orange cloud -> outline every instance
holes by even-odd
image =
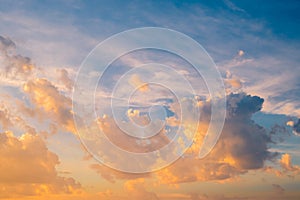
[[[233,79],[225,79],[225,83],[229,86],[235,89],[240,89],[242,86],[242,84],[240,80],[236,78],[231,78]]]
[[[138,200],[142,199],[147,200],[159,200],[158,196],[153,192],[150,192],[145,189],[145,179],[141,178],[138,179],[126,181],[124,185],[125,190],[128,194],[128,199],[134,200]]]
[[[279,161],[282,167],[285,171],[290,171],[295,173],[296,174],[300,174],[300,166],[294,165],[292,163],[290,154],[286,154],[288,153],[285,154],[284,153]]]
[[[0,106],[0,124],[1,124],[3,129],[5,130],[6,129],[10,126],[12,125],[12,123],[10,119],[10,116],[9,112],[4,106]]]
[[[24,92],[28,94],[31,100],[35,107],[44,111],[44,117],[52,118],[58,125],[62,125],[64,129],[73,133],[76,132],[71,109],[71,99],[67,97],[60,93],[56,87],[49,81],[45,79],[34,79],[24,84],[23,88]]]
[[[113,118],[109,117],[106,116],[106,117],[98,119],[98,123],[99,127],[106,135],[112,143],[113,143],[119,147],[131,152],[150,152],[160,148],[167,144],[169,140],[165,133],[165,130],[163,129],[153,137],[146,139],[139,139],[128,135],[121,130],[115,122]],[[140,116],[141,119],[144,119],[144,116]],[[131,123],[130,121],[128,124]]]
[[[181,183],[201,181],[218,181],[231,180],[242,174],[244,174],[250,170],[262,169],[266,160],[271,160],[278,154],[268,151],[268,144],[272,141],[268,132],[260,126],[251,120],[252,114],[260,110],[262,106],[263,100],[259,97],[242,94],[232,94],[228,96],[227,118],[220,139],[208,156],[202,159],[198,159],[198,153],[207,130],[210,119],[210,102],[204,102],[202,106],[202,112],[199,126],[193,144],[181,158],[169,166],[151,174],[152,179],[161,184],[175,185]],[[107,117],[104,119],[100,119],[100,127],[105,132],[112,142],[129,151],[136,152],[137,149],[141,149],[137,152],[142,152],[146,149],[155,150],[161,146],[155,146],[156,142],[150,142],[147,147],[136,142],[121,131],[111,118]],[[125,173],[117,172],[111,169],[94,165],[93,168],[103,177],[109,180],[132,178],[135,179],[139,176],[130,176]],[[192,126],[194,122],[190,122],[187,127]],[[165,134],[163,131],[161,135],[163,139]],[[169,141],[168,137],[166,137],[166,145]],[[127,141],[129,138],[130,142]],[[176,125],[176,123],[171,124]]]
[[[0,198],[15,198],[23,196],[40,195],[44,195],[56,193],[75,193],[81,191],[81,185],[72,178],[67,178],[58,176],[55,168],[59,161],[57,155],[48,150],[44,142],[40,136],[26,133],[19,138],[15,137],[12,132],[0,133],[0,184]]]
[[[141,79],[137,74],[134,74],[130,77],[129,82],[133,87],[138,89],[139,91],[144,92],[148,91],[149,89],[149,85],[143,81]]]

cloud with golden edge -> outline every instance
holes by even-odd
[[[73,114],[71,108],[72,104],[71,99],[61,94],[58,90],[51,82],[46,79],[33,79],[35,80],[28,81],[23,87],[24,92],[29,95],[31,101],[34,106],[38,109],[37,112],[44,111],[44,117],[50,118],[59,125],[61,125],[67,131],[74,133],[76,133],[75,124],[74,125]]]
[[[26,133],[18,138],[11,132],[5,132],[0,134],[0,198],[13,198],[38,195],[40,196],[52,194],[64,194],[80,193],[82,189],[80,184],[76,182],[73,178],[59,177],[55,168],[59,164],[59,160],[56,154],[48,150],[45,143],[40,136]]]

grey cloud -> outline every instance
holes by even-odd
[[[228,114],[222,134],[220,141],[221,140],[230,140],[234,141],[234,139],[238,140],[240,143],[242,140],[242,144],[229,142],[225,143],[229,149],[230,153],[238,162],[238,167],[245,169],[255,169],[263,167],[265,160],[271,160],[278,154],[272,153],[268,150],[268,144],[273,142],[270,135],[267,130],[255,123],[251,118],[253,114],[261,110],[264,100],[257,96],[252,96],[241,93],[239,94],[231,94],[227,97],[228,107],[227,105]]]
[[[7,55],[9,52],[9,50],[14,50],[16,47],[15,43],[10,39],[8,38],[2,37],[0,34],[0,52]]]
[[[56,71],[59,73],[59,81],[61,81],[68,90],[71,91],[73,87],[73,81],[74,80],[70,79],[68,71],[65,69],[61,69]]]
[[[298,119],[297,123],[294,124],[293,128],[294,132],[298,135],[300,135],[300,119]]]
[[[282,195],[285,191],[285,189],[281,186],[277,184],[272,184],[273,190],[276,194]]]
[[[253,114],[261,110],[263,105],[264,99],[257,96],[246,95],[245,93],[239,93],[237,94],[231,94],[227,96],[227,104],[228,118],[234,118],[239,117],[237,118],[244,117],[249,118]]]
[[[268,150],[269,149],[268,145],[273,143],[271,136],[272,134],[252,120],[252,115],[260,111],[265,100],[257,96],[253,96],[242,93],[238,93],[236,94],[229,94],[227,97],[227,114],[223,130],[220,137],[219,141],[214,151],[218,150],[233,157],[237,161],[235,167],[246,170],[251,169],[257,169],[263,167],[265,160],[271,160],[277,156],[277,153],[273,153]],[[210,120],[210,103],[203,106],[202,120]],[[222,145],[222,148],[218,148],[218,145]]]

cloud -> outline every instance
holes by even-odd
[[[293,128],[294,132],[296,135],[300,135],[300,119],[298,119],[297,123],[294,123]]]
[[[289,126],[293,127],[294,125],[294,121],[289,121],[285,124],[288,126]]]
[[[238,56],[242,56],[246,53],[242,50],[239,50],[238,52]]]
[[[58,175],[55,168],[59,163],[57,155],[48,150],[45,143],[40,136],[26,133],[19,138],[15,137],[12,132],[0,133],[0,164],[0,187],[1,189],[0,198],[16,197],[21,196],[54,194],[79,192],[81,189],[81,185],[72,178],[67,178],[59,176]]]
[[[143,178],[147,178],[151,177],[151,174],[149,173],[140,174],[126,173],[119,171],[113,169],[106,166],[102,164],[94,164],[90,165],[90,168],[94,170],[101,175],[101,177],[108,181],[112,183],[114,183],[118,180],[127,180]]]
[[[272,141],[268,132],[262,127],[251,120],[252,115],[257,112],[262,108],[263,99],[256,96],[252,96],[241,93],[239,94],[230,94],[227,98],[227,115],[223,131],[218,142],[208,156],[201,160],[197,158],[197,154],[206,131],[210,114],[208,108],[210,107],[209,103],[204,104],[200,124],[199,131],[195,139],[193,146],[187,152],[187,154],[168,167],[158,172],[158,177],[162,183],[175,183],[216,180],[216,181],[225,180],[229,180],[247,172],[248,171],[263,168],[265,161],[274,159],[277,154],[269,151],[268,146]]]
[[[3,130],[7,129],[8,127],[12,125],[12,123],[10,119],[9,112],[5,107],[1,106],[0,107],[0,123],[2,127]]]
[[[138,89],[139,91],[144,92],[148,91],[149,89],[149,85],[142,80],[139,76],[138,74],[134,74],[130,77],[129,82],[133,87]]]
[[[244,9],[238,7],[233,3],[229,0],[223,0],[223,2],[227,5],[225,6],[229,6],[227,7],[234,11],[245,12],[245,10],[242,10]]]
[[[242,88],[242,82],[238,77],[234,76],[228,71],[226,73],[226,78],[224,80],[227,92],[228,93],[230,93]]]
[[[16,53],[16,45],[11,39],[0,36],[0,49],[2,60],[4,67],[2,71],[0,70],[1,81],[4,85],[13,86],[18,88],[29,97],[29,101],[21,99],[19,95],[9,90],[7,90],[9,94],[3,98],[3,104],[0,110],[0,120],[2,123],[3,129],[18,127],[29,132],[34,133],[37,128],[32,127],[28,124],[38,121],[37,126],[41,128],[39,125],[41,121],[45,121],[49,122],[49,129],[52,133],[57,132],[58,129],[75,133],[75,125],[73,119],[73,114],[71,109],[72,103],[71,99],[67,96],[73,86],[73,82],[69,76],[69,71],[65,69],[47,70],[43,70],[33,65],[31,59],[23,56]],[[63,87],[59,86],[59,82],[63,84]],[[50,74],[56,74],[55,78]],[[37,78],[42,75],[45,78]],[[54,78],[55,81],[49,81]]]
[[[27,82],[23,87],[24,92],[29,95],[31,101],[37,112],[43,112],[43,116],[46,118],[50,118],[65,130],[70,131],[68,132],[76,133],[75,126],[73,119],[73,115],[71,109],[71,99],[61,94],[58,90],[51,82],[46,79],[35,79]]]
[[[2,36],[0,36],[0,52],[6,56],[7,56],[12,52],[10,51],[14,51],[16,47],[15,43],[10,39],[8,38],[6,38]]]
[[[30,58],[19,55],[16,52],[16,46],[14,42],[8,38],[3,38],[5,37],[0,36],[0,56],[1,60],[0,63],[3,67],[4,65],[3,71],[0,71],[0,75],[3,82],[7,84],[20,85],[19,81],[24,81],[32,76],[32,73],[35,68],[35,67],[32,63]]]
[[[270,139],[265,131],[255,124],[251,119],[252,114],[260,110],[263,102],[262,98],[241,94],[229,94],[228,114],[221,142],[207,159],[203,160],[197,160],[195,153],[192,157],[184,157],[162,172],[155,175],[159,182],[165,184],[173,184],[203,180],[225,180],[233,178],[252,169],[259,169],[264,165],[264,161],[271,159],[274,155],[269,152],[266,145],[270,142]],[[62,125],[64,129],[71,132],[75,132],[75,128],[73,122],[71,107],[71,100],[62,93],[59,90],[53,83],[46,79],[33,78],[24,84],[23,90],[28,96],[34,108],[35,113],[41,113],[38,115],[52,120],[58,125]],[[138,143],[128,137],[120,137],[119,130],[110,118],[106,117],[99,121],[100,127],[108,132],[113,141],[120,146],[131,143],[130,150],[136,151],[140,151],[156,149],[168,142],[168,139],[163,131],[160,134],[161,138],[153,140],[150,143],[146,142]],[[136,180],[150,175],[144,175],[134,176],[124,173],[111,171],[109,168],[98,165],[92,165],[91,168],[95,170],[104,178],[112,182],[118,179],[130,180]],[[69,90],[71,86],[71,81],[66,70],[60,70],[60,80]],[[201,133],[198,139],[201,144],[204,135],[210,113],[205,111],[202,123],[203,130],[199,130]],[[142,192],[134,191],[137,198],[142,196],[142,194],[150,198],[157,198],[156,195],[143,189]],[[228,83],[235,87],[240,87],[234,78],[230,77]],[[208,102],[204,102],[198,105],[205,109],[210,106]],[[193,170],[182,170],[187,166],[193,166]],[[136,117],[141,117],[135,112],[128,112]],[[142,81],[133,77],[133,83],[136,84],[136,79],[141,84]],[[6,119],[7,113],[3,112],[1,118]],[[175,127],[177,122],[173,120],[173,124]],[[258,151],[256,153],[252,152],[254,148]],[[234,148],[238,149],[237,154]],[[172,116],[168,121],[172,121]]]
[[[236,78],[232,78],[234,79],[226,79],[225,82],[226,83],[230,86],[236,89],[240,89],[242,86],[242,84],[240,80]]]
[[[178,172],[179,176],[180,174],[187,175],[186,177],[175,177],[178,179],[173,182],[187,180],[195,181],[200,180],[204,180],[206,179],[200,176],[202,175],[196,176],[192,173],[206,173],[210,171],[211,175],[207,175],[206,180],[212,180],[229,179],[234,176],[237,176],[244,173],[249,169],[258,168],[264,164],[264,161],[271,157],[268,152],[268,148],[265,148],[265,143],[269,144],[269,138],[265,131],[259,129],[261,128],[255,124],[248,115],[244,116],[242,112],[251,112],[248,110],[238,108],[243,107],[244,103],[241,103],[241,99],[246,99],[251,100],[251,98],[245,98],[241,94],[242,98],[235,98],[230,104],[232,111],[231,115],[228,116],[228,120],[226,126],[226,130],[231,133],[224,133],[225,136],[223,138],[215,152],[212,152],[215,157],[212,156],[202,162],[196,162],[194,157],[190,158],[186,157],[186,160],[182,159],[182,164],[180,169],[177,165],[177,169],[174,171],[183,171],[188,168],[185,166],[198,168],[196,171],[192,169],[190,174],[186,173]],[[79,50],[73,47],[68,47],[70,43],[72,44],[77,41],[82,44],[78,46],[87,45],[87,42],[80,40],[76,40],[76,38],[84,38],[80,33],[78,36],[78,30],[74,29],[66,29],[64,25],[60,26],[52,26],[48,23],[42,23],[45,21],[40,21],[39,19],[30,21],[30,17],[25,17],[28,15],[20,15],[18,14],[13,17],[6,15],[6,16],[2,13],[0,18],[4,21],[8,21],[13,22],[22,28],[17,28],[15,26],[12,28],[13,32],[17,32],[21,33],[28,32],[26,36],[22,36],[26,38],[29,34],[33,41],[27,41],[29,47],[36,50],[36,52],[42,52],[40,50],[41,46],[44,46],[43,58],[38,58],[44,61],[47,60],[51,63],[57,63],[61,64],[62,60],[66,62],[64,58],[74,58],[74,52]],[[196,37],[199,36],[199,29],[201,33],[201,27],[208,33],[218,33],[225,27],[229,27],[230,36],[238,35],[247,40],[251,42],[251,37],[244,37],[248,34],[250,28],[247,27],[254,27],[252,22],[254,21],[247,20],[244,22],[245,26],[234,26],[239,23],[235,18],[227,17],[221,17],[226,20],[218,20],[214,17],[209,18],[209,17],[200,15],[204,12],[201,8],[198,12],[188,12],[191,13],[196,13],[195,16],[191,15],[184,17],[187,12],[183,11],[177,12],[173,9],[171,13],[176,13],[178,23],[174,24],[173,21],[175,20],[169,20],[173,23],[168,23],[168,18],[161,17],[164,15],[157,15],[157,19],[164,21],[162,23],[168,24],[178,29],[178,24],[195,24],[197,28],[193,29],[184,28],[180,30],[187,30],[189,33],[194,32],[198,32]],[[51,116],[50,120],[53,120],[57,122],[63,121],[63,123],[69,120],[62,120],[61,114],[56,114],[61,113],[66,110],[67,114],[67,118],[69,118],[69,110],[68,104],[60,106],[50,106],[54,110],[48,109],[47,111],[46,107],[48,106],[48,100],[37,105],[34,92],[29,92],[28,95],[32,97],[32,101],[33,105],[40,108],[44,111],[46,116]],[[24,69],[19,67],[13,69],[8,72],[12,78],[12,74],[19,76],[26,73],[30,71],[28,67],[25,65]],[[258,149],[258,158],[252,158],[255,154],[250,147],[257,138],[258,142],[254,147]],[[232,87],[239,88],[239,83],[238,85],[237,79],[231,79],[227,81]],[[3,110],[2,116],[4,120],[3,123],[8,125],[7,121],[9,113]],[[246,63],[245,60],[240,59],[235,63],[231,63],[232,67],[236,65],[240,66]],[[213,36],[213,39],[206,40],[208,41],[218,41],[214,43],[224,44],[223,36],[221,42]],[[238,156],[239,151],[246,155],[250,158],[248,162],[245,157],[244,161],[239,154]],[[236,6],[227,0],[227,4],[231,9],[236,10]],[[139,184],[143,186],[144,182],[140,180],[135,182],[131,183],[131,185]],[[34,33],[41,32],[42,39],[36,37],[36,34],[32,34],[34,30]],[[261,87],[265,81],[265,77],[263,77],[262,82],[255,82]],[[224,47],[228,45],[228,48],[222,48],[229,52],[230,52],[230,44],[226,43]],[[205,35],[210,35],[206,38],[211,38],[212,34],[207,34],[203,33],[204,41],[206,41]],[[257,33],[263,33],[265,29],[258,29]],[[67,33],[75,33],[76,37],[67,37],[71,35]],[[254,134],[250,134],[250,132],[262,133],[262,136]],[[48,80],[49,84],[48,85],[55,87],[54,83]],[[202,125],[203,130],[198,130],[205,132],[206,124]],[[249,105],[256,104],[260,103],[253,101],[249,103]],[[221,49],[220,46],[210,45],[217,49]],[[143,14],[147,15],[147,11],[141,9]],[[253,37],[257,40],[262,41],[254,34]],[[224,146],[224,155],[221,155],[221,150]],[[181,20],[187,20],[192,23],[185,23]],[[240,29],[245,31],[242,33],[248,33],[246,34],[240,34]],[[75,56],[75,58],[80,60],[82,56]],[[213,25],[209,27],[207,25],[209,21]],[[231,27],[238,27],[234,30],[238,31],[232,31]],[[66,100],[63,98],[58,98],[57,101]],[[40,191],[45,190],[42,185],[39,190]],[[19,59],[26,64],[26,59]],[[63,95],[56,87],[58,94]],[[249,145],[245,144],[248,140],[251,141]],[[238,40],[237,44],[242,44],[244,43]],[[284,112],[288,112],[294,108],[291,106],[289,110]],[[199,143],[202,140],[201,135],[199,137]],[[251,73],[246,73],[246,79],[250,74]],[[47,89],[47,87],[41,86],[42,89]],[[230,126],[239,126],[234,129]],[[11,26],[5,28],[5,30],[10,29]],[[201,168],[202,165],[208,165],[205,167]],[[259,70],[259,74],[260,73],[265,70]],[[271,78],[271,81],[276,82],[275,80]],[[202,6],[196,6],[192,6],[196,8]],[[66,38],[70,38],[64,42],[65,38]],[[67,56],[65,52],[70,52]],[[243,53],[238,53],[241,57]],[[156,21],[158,24],[162,24],[160,22]],[[255,28],[258,26],[255,22]],[[286,50],[286,48],[277,48],[282,49]],[[196,9],[189,11],[197,11]],[[226,21],[230,21],[230,23],[226,23]],[[72,51],[66,51],[66,47],[67,49]],[[81,55],[85,55],[84,51]],[[65,84],[67,88],[69,84]],[[58,108],[58,112],[54,108]],[[237,112],[238,110],[242,110],[241,112]],[[241,125],[237,125],[240,121]],[[48,34],[52,37],[47,37]],[[53,38],[53,35],[58,36]],[[47,97],[47,94],[42,97]],[[53,57],[57,58],[59,59],[53,59]],[[173,178],[169,180],[172,182]],[[11,193],[16,192],[12,190]],[[172,10],[173,7],[169,6]],[[64,34],[60,31],[63,30]],[[108,119],[106,122],[109,124]],[[213,26],[213,29],[209,28]],[[236,37],[237,40],[240,37]],[[203,46],[209,46],[208,44]],[[62,48],[56,48],[58,47],[64,47]],[[81,51],[84,48],[80,48]],[[283,66],[289,66],[288,64]],[[279,84],[281,86],[285,84]],[[257,110],[256,108],[251,110]],[[102,173],[103,169],[100,169]],[[142,188],[141,191],[145,191]],[[75,60],[73,59],[67,59],[70,60]],[[28,188],[27,192],[30,191]],[[225,25],[218,26],[222,24]],[[22,29],[23,32],[19,30]],[[8,44],[10,42],[5,42]],[[276,43],[274,46],[278,45]],[[64,78],[66,78],[64,73]],[[250,81],[251,78],[248,77]],[[259,109],[262,108],[258,106]],[[175,174],[173,171],[171,173]],[[173,176],[168,176],[171,178]],[[56,103],[60,104],[61,102]],[[241,116],[241,119],[238,117]],[[217,18],[221,16],[217,16]],[[12,45],[10,48],[14,46]],[[250,128],[253,126],[254,128]],[[108,171],[106,175],[109,173]],[[117,176],[120,177],[121,175]]]
[[[294,165],[292,164],[291,155],[289,154],[283,154],[279,162],[280,162],[280,164],[284,171],[289,172],[293,172],[295,174],[300,174],[300,167],[296,165]]]
[[[28,117],[33,117],[34,114],[31,109],[24,106],[24,102],[20,100],[9,95],[5,95],[1,98],[0,109],[0,126],[2,131],[6,131],[11,130],[19,132],[22,132],[27,131],[25,132],[34,134],[37,133],[36,128],[32,126],[28,120],[24,120]]]
[[[225,61],[219,64],[221,69],[222,68],[223,68],[227,70],[231,69],[235,70],[235,71],[239,69],[238,67],[243,67],[243,66],[254,62],[254,59],[250,58],[244,58],[244,56],[240,56],[238,52],[237,57],[236,55],[233,59],[226,61]],[[238,69],[235,69],[236,68]]]
[[[140,179],[130,180],[125,182],[124,186],[125,190],[128,194],[128,198],[134,200],[138,200],[142,199],[149,200],[159,200],[158,196],[153,192],[150,192],[145,189],[145,180],[142,178],[138,178]]]
[[[277,162],[281,167],[281,169],[280,169],[270,166],[265,167],[263,170],[268,173],[274,174],[279,177],[286,176],[292,178],[300,174],[300,166],[292,164],[292,157],[290,154],[286,153],[285,153],[281,155],[281,158],[277,160],[279,162]]]
[[[292,58],[287,60],[284,58],[279,57],[275,58],[270,56],[262,56],[258,58],[244,58],[244,56],[240,58],[234,58],[235,61],[229,61],[223,65],[221,63],[221,66],[228,70],[230,67],[231,72],[235,74],[239,79],[243,80],[243,90],[248,93],[255,95],[261,96],[266,100],[263,111],[270,112],[276,114],[286,114],[286,115],[299,117],[299,83],[297,75],[292,72],[292,70],[287,70],[286,68],[282,68],[282,66],[292,66],[296,67],[296,64],[291,62]],[[230,66],[236,66],[237,62],[240,67],[232,68]],[[243,62],[250,59],[251,61],[247,62]]]
[[[281,186],[277,184],[272,184],[273,189],[276,194],[279,195],[283,195],[285,191],[285,189]]]
[[[251,118],[253,114],[261,110],[264,100],[260,97],[248,95],[244,93],[232,94],[227,96],[227,115],[223,131],[218,142],[208,156],[202,159],[198,159],[198,153],[209,124],[210,116],[210,101],[203,101],[201,105],[202,112],[199,127],[193,144],[181,158],[171,165],[156,172],[151,175],[159,184],[177,184],[186,182],[207,181],[220,181],[231,180],[242,174],[246,173],[250,170],[262,169],[265,165],[265,161],[272,161],[278,154],[270,151],[268,144],[273,143],[270,133],[262,127],[255,123]],[[121,131],[108,116],[100,120],[100,125],[111,141],[119,146],[133,152],[149,150],[154,150],[161,147],[156,144],[154,139],[152,142],[146,143],[149,147],[137,143],[132,139]],[[134,179],[141,178],[138,176],[132,176],[121,173],[99,165],[93,165],[92,168],[96,170],[101,176],[112,182],[118,179],[123,179],[130,178]],[[170,141],[166,139],[162,144],[166,144]],[[161,137],[164,138],[165,132],[161,132]],[[125,141],[129,139],[132,140],[131,142]],[[159,142],[162,139],[157,138]],[[119,156],[117,155],[109,155],[112,156]]]
[[[59,74],[59,81],[61,81],[63,83],[67,90],[71,91],[73,87],[74,84],[72,79],[69,76],[69,74],[67,70],[65,69],[57,69],[57,71]]]
[[[109,117],[105,116],[107,117],[98,118],[98,123],[99,127],[112,143],[125,150],[131,152],[137,152],[142,153],[151,152],[161,148],[165,145],[169,143],[170,139],[167,137],[166,132],[164,129],[159,130],[156,135],[152,137],[143,139],[137,138],[130,136],[126,133],[123,132],[115,121],[112,117]],[[127,130],[137,131],[139,130],[137,130],[131,126],[131,122],[127,122],[129,123],[123,123],[123,126],[127,128]],[[140,119],[137,121],[143,121],[144,116],[139,116]]]
[[[239,94],[230,94],[228,97],[228,113],[224,129],[220,140],[214,149],[208,157],[202,160],[197,159],[197,151],[205,134],[209,121],[210,114],[209,109],[210,105],[209,101],[198,104],[204,110],[201,127],[199,127],[199,135],[196,139],[199,144],[192,147],[190,151],[173,165],[151,176],[157,179],[159,183],[166,184],[176,184],[185,182],[206,181],[214,180],[219,181],[230,180],[251,170],[260,169],[264,166],[265,161],[273,159],[277,153],[271,153],[268,148],[268,144],[272,142],[268,132],[251,120],[251,116],[256,112],[260,111],[263,103],[263,99],[257,96],[252,96],[241,93]],[[8,59],[17,59],[16,65],[10,64],[11,68],[6,72],[9,76],[13,74],[24,78],[27,72],[31,80],[25,79],[23,90],[29,97],[35,112],[59,125],[62,125],[64,129],[73,132],[75,128],[73,123],[70,98],[65,96],[54,83],[45,78],[41,79],[30,76],[35,69],[19,63],[31,63],[30,59],[20,56],[13,57],[11,53],[7,53]],[[147,174],[135,175],[113,171],[107,167],[95,164],[90,167],[97,171],[102,177],[112,182],[116,181],[117,179],[128,180],[124,186],[127,192],[132,194],[132,198],[158,199],[157,195],[145,189],[145,178],[151,175]],[[138,143],[129,137],[120,137],[120,131],[109,116],[99,120],[99,126],[107,131],[108,134],[118,146],[134,144],[128,147],[133,151],[140,151],[157,149],[169,141],[163,130],[160,134],[161,138],[150,142],[146,141]],[[76,185],[75,179],[58,178],[50,179],[57,176],[55,170],[48,176],[46,176],[45,185],[29,185],[27,189],[22,190],[26,183],[18,183],[18,194],[36,194],[52,192],[72,192],[64,188],[64,184]],[[66,88],[70,89],[72,83],[67,70],[59,70],[59,80],[64,84]],[[288,158],[282,158],[281,164],[286,170],[293,171],[297,171],[297,166],[292,165]],[[241,88],[241,82],[238,78],[231,76],[227,79],[227,84],[234,88]],[[2,110],[0,117],[3,119],[1,124],[11,125],[8,111]],[[15,45],[9,40],[3,40],[2,45],[6,49],[13,49]],[[140,86],[144,82],[138,77],[132,76],[131,81],[133,85]],[[137,118],[141,117],[140,113],[132,111],[127,114]],[[168,121],[174,126],[178,123],[171,116]],[[6,194],[11,193],[15,188],[6,187]],[[54,185],[60,185],[60,190],[55,187]],[[58,165],[53,156],[53,162]],[[35,182],[31,178],[28,182]],[[239,57],[243,54],[239,52]]]

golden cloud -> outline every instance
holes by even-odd
[[[60,193],[76,193],[81,191],[81,185],[72,178],[59,177],[55,168],[59,163],[57,155],[47,149],[46,145],[40,136],[27,133],[18,138],[14,136],[12,132],[0,133],[0,184],[0,198],[14,198],[22,196],[55,194]]]
[[[73,133],[76,133],[75,126],[73,119],[73,116],[71,108],[72,103],[70,98],[67,97],[60,93],[58,89],[49,81],[45,79],[34,79],[24,84],[23,89],[25,93],[29,95],[31,101],[35,107],[44,111],[44,117],[51,118],[59,125],[61,125],[66,130]],[[37,112],[41,112],[38,109]]]

